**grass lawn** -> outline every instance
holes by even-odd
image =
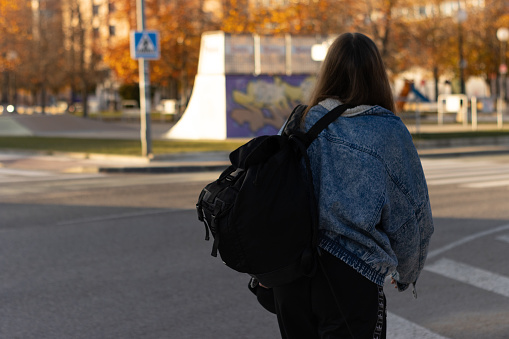
[[[48,137],[0,137],[0,149],[47,151],[49,155],[53,152],[71,152],[112,154],[127,155],[141,155],[141,142],[137,140],[95,139],[60,138]],[[182,141],[152,140],[152,150],[154,154],[165,154],[189,152],[220,151],[232,151],[247,141],[245,140],[209,141]]]
[[[46,151],[49,155],[53,152],[69,152],[132,155],[136,156],[141,155],[141,142],[137,140],[95,139],[62,138],[50,137],[0,137],[0,149]],[[241,139],[237,140],[213,141],[190,141],[156,140],[152,140],[152,150],[154,154],[165,154],[193,152],[232,151],[247,141],[247,139]],[[413,135],[414,140],[432,140],[458,138],[473,138],[492,137],[509,136],[509,130],[503,131],[487,131],[465,132],[437,133],[422,133]]]
[[[509,130],[497,130],[493,131],[474,131],[456,132],[434,133],[425,133],[413,134],[412,136],[414,140],[435,140],[444,139],[467,138],[471,138],[494,137],[500,137],[509,136]]]

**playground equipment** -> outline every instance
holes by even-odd
[[[470,107],[471,116],[472,130],[476,131],[478,128],[478,120],[479,102],[481,105],[481,112],[490,114],[494,112],[493,98],[478,98],[473,96],[469,99],[466,95],[460,94],[453,95],[450,94],[446,95],[439,95],[438,100],[438,124],[443,126],[444,114],[449,113],[456,113],[456,122],[461,122],[464,126],[468,126],[469,122],[469,109]],[[503,107],[504,103],[498,98],[496,108],[497,129],[503,129]]]
[[[456,120],[458,122],[462,122],[464,126],[468,126],[468,97],[462,94],[452,95],[449,94],[445,95],[438,95],[438,124],[443,126],[443,121],[444,113],[457,113]]]
[[[179,122],[165,135],[169,139],[208,139],[223,140],[229,138],[248,138],[261,135],[277,133],[295,105],[304,101],[313,86],[320,63],[311,59],[312,46],[326,41],[327,37],[320,38],[308,36],[279,36],[233,35],[218,31],[203,33],[201,43],[198,70],[189,104]]]
[[[408,101],[407,99],[410,93],[412,93],[415,97],[417,102],[422,102],[429,103],[430,101],[428,98],[416,89],[413,81],[409,80],[405,80],[404,85],[397,99],[396,104],[397,111],[400,112],[402,111],[404,107],[406,102]]]

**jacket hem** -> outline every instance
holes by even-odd
[[[350,266],[360,274],[372,282],[380,286],[383,286],[385,282],[385,275],[381,274],[376,270],[371,267],[363,261],[358,258],[353,254],[332,240],[328,238],[321,238],[319,243],[319,247],[341,260]]]

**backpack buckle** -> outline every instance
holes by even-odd
[[[240,173],[244,171],[244,169],[238,168],[237,169],[228,175],[227,175],[225,179],[230,182],[234,180]]]

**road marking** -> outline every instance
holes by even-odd
[[[466,162],[454,160],[440,161],[435,161],[422,161],[424,172],[429,186],[446,185],[450,185],[455,184],[465,188],[488,188],[509,186],[509,166],[506,164],[487,161]]]
[[[448,171],[444,173],[443,171],[438,172],[429,174],[426,174],[426,178],[431,180],[432,179],[437,179],[454,178],[476,176],[480,176],[482,177],[495,174],[509,174],[509,167],[504,168],[493,168],[478,170],[480,169],[470,169],[472,168],[464,169],[459,169],[455,171]]]
[[[496,180],[509,180],[509,173],[505,173],[505,174],[486,176],[463,177],[450,178],[444,179],[437,179],[427,180],[428,185],[441,185],[458,184],[478,182],[486,182]]]
[[[509,179],[507,180],[492,181],[482,182],[472,183],[468,184],[460,185],[461,187],[472,188],[485,188],[496,187],[509,186]]]
[[[422,163],[424,168],[426,172],[437,172],[435,173],[444,172],[449,172],[462,171],[468,168],[469,169],[474,170],[492,168],[498,168],[502,166],[500,165],[491,163],[456,163],[453,165],[446,165],[438,166],[427,163]],[[508,165],[501,165],[506,167]]]
[[[480,232],[470,235],[449,244],[438,249],[429,252],[427,257],[429,259],[434,257],[454,248],[462,245],[469,242],[488,235],[499,232],[509,230],[509,223],[508,225],[504,225],[493,229]]]
[[[138,186],[142,185],[171,184],[177,183],[188,184],[203,183],[203,186],[219,177],[221,171],[213,172],[179,173],[152,175],[154,174],[140,175],[110,175],[98,173],[96,174],[60,174],[54,177],[32,178],[29,179],[16,177],[8,178],[4,182],[9,183],[24,182],[37,183],[33,185],[25,185],[21,187],[12,187],[7,185],[0,187],[0,197],[7,196],[33,194],[48,192],[87,190],[98,188],[109,188]],[[0,175],[0,185],[5,179]],[[73,182],[67,182],[63,180],[68,180]]]
[[[472,167],[500,166],[504,166],[508,164],[501,163],[497,163],[492,161],[479,160],[471,161],[461,161],[456,159],[444,160],[421,159],[421,164],[428,169],[436,169],[459,168],[464,168],[465,166]]]
[[[127,218],[132,218],[149,216],[163,214],[174,213],[182,210],[174,209],[168,209],[166,210],[158,210],[135,212],[131,212],[118,214],[114,214],[102,216],[71,220],[57,223],[57,226],[66,226],[85,223],[94,223],[115,220]]]
[[[8,184],[13,183],[36,182],[58,182],[66,180],[73,180],[95,178],[100,177],[104,177],[104,174],[49,174],[45,176],[41,175],[40,176],[36,175],[29,176],[19,175],[3,175],[0,172],[0,183],[4,183]],[[2,192],[3,195],[6,192]]]
[[[489,271],[451,260],[443,258],[432,264],[424,267],[425,270],[444,276],[448,278],[472,285],[472,286],[502,295],[509,298],[509,278]]]
[[[497,240],[503,241],[509,243],[509,235],[504,235],[497,237]]]
[[[18,169],[0,168],[0,175],[10,175],[19,176],[34,177],[49,176],[53,173],[46,171],[38,171],[28,170]]]
[[[387,338],[396,339],[407,339],[411,338],[428,339],[448,339],[421,326],[411,322],[392,313],[388,312],[387,319]]]

